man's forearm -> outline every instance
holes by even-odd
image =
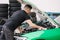
[[[39,28],[41,27],[31,22],[33,21],[30,20],[26,20],[26,21],[29,25],[30,27],[35,28]]]
[[[37,24],[33,24],[29,26],[33,27],[31,28],[40,28],[40,26],[35,25]]]

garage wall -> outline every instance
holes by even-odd
[[[0,0],[0,4],[9,4],[9,0]]]
[[[31,3],[32,3],[37,6],[37,7],[43,11],[48,12],[60,12],[60,0],[23,0]]]

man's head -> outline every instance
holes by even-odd
[[[26,6],[25,4],[24,10],[28,13],[30,13],[32,8],[32,6],[28,4]]]

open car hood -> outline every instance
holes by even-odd
[[[47,11],[42,10],[40,6],[40,0],[36,1],[38,0],[32,0],[34,1],[30,0],[22,0],[28,4],[30,4],[34,7],[43,12],[41,13],[44,14],[52,24],[57,26],[58,28],[60,25],[60,24],[58,24],[56,20],[50,18],[47,13],[44,13]]]

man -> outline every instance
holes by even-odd
[[[14,12],[12,16],[11,15],[11,19],[10,17],[3,26],[3,30],[6,40],[13,40],[13,34],[15,33],[13,33],[16,28],[21,25],[21,23],[25,21],[25,19],[27,23],[33,28],[44,29],[44,28],[36,25],[31,22],[33,21],[31,21],[29,16],[28,15],[30,12],[32,8],[31,5],[27,5],[29,4],[25,5],[24,10],[21,10]]]

